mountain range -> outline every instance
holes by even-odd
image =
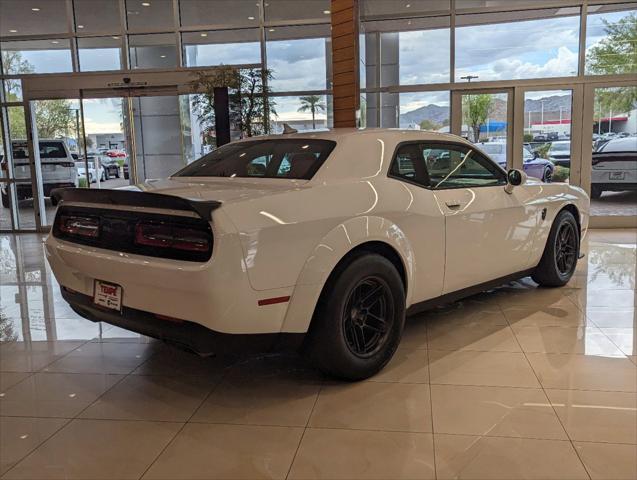
[[[404,113],[399,116],[400,123],[400,127],[406,128],[412,125],[419,124],[424,120],[428,120],[437,124],[442,125],[445,120],[449,121],[449,107],[433,104],[429,104]],[[540,112],[544,102],[544,112],[559,112],[561,106],[563,113],[570,112],[571,108],[571,95],[554,95],[538,99],[529,99],[525,101],[525,113],[532,112]],[[490,119],[497,121],[506,121],[506,101],[501,99],[495,98],[493,104]]]

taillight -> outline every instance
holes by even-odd
[[[57,225],[60,231],[70,235],[88,238],[97,238],[99,235],[99,219],[94,217],[67,216],[63,215],[58,220]]]
[[[210,242],[209,233],[190,228],[158,223],[145,223],[139,222],[135,228],[135,243],[139,245],[190,251],[197,252],[206,252],[210,250]]]

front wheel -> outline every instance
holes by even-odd
[[[541,286],[556,287],[565,285],[571,279],[576,267],[579,250],[579,229],[575,218],[572,213],[566,210],[562,210],[555,219],[550,231],[542,258],[532,275],[533,280]]]
[[[405,321],[405,296],[403,283],[394,265],[383,256],[371,253],[361,253],[339,266],[327,282],[319,300],[304,347],[305,353],[314,365],[327,374],[347,380],[360,380],[370,377],[382,369],[392,357],[400,341]]]

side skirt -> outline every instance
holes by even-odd
[[[531,275],[534,270],[534,268],[519,272],[463,289],[417,303],[410,306],[407,311],[407,316],[417,314],[433,308],[437,306],[453,302],[461,299],[502,285],[509,282]]]

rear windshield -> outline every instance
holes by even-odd
[[[637,152],[637,136],[611,140],[604,144],[600,146],[598,151],[606,153],[615,152],[619,153],[620,152]]]
[[[172,176],[187,177],[250,177],[300,179],[310,179],[316,172],[335,147],[336,143],[328,140],[288,139],[278,139],[274,140],[258,140],[225,145],[185,167]]]
[[[68,158],[62,141],[39,141],[40,151],[40,159],[63,158]],[[13,159],[26,159],[29,157],[28,152],[28,145],[26,141],[13,141]]]
[[[569,151],[570,149],[570,143],[553,143],[551,146],[550,150],[555,151]]]

